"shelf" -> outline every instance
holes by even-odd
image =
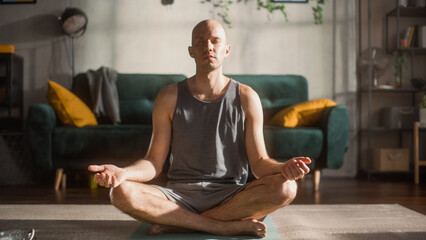
[[[359,120],[360,124],[360,128],[359,132],[363,138],[368,138],[367,144],[360,140],[359,151],[361,157],[365,157],[367,170],[365,170],[369,177],[374,174],[388,174],[386,172],[375,171],[369,168],[373,168],[373,157],[368,151],[379,145],[384,147],[389,146],[395,147],[397,142],[399,147],[405,147],[411,150],[413,149],[412,143],[407,145],[407,139],[411,139],[414,134],[414,124],[409,124],[399,125],[406,128],[388,128],[396,124],[384,126],[385,125],[380,112],[381,108],[398,105],[399,100],[413,98],[409,107],[415,107],[418,96],[426,91],[426,87],[420,88],[421,89],[412,87],[410,79],[416,78],[415,74],[413,61],[424,60],[418,56],[426,55],[426,48],[414,47],[412,46],[424,46],[422,45],[409,45],[410,47],[399,49],[401,37],[405,32],[408,26],[423,25],[426,20],[426,8],[406,7],[398,6],[398,1],[394,1],[396,4],[393,9],[385,14],[384,48],[386,49],[386,53],[391,54],[397,50],[398,55],[404,54],[409,56],[405,64],[410,63],[410,74],[407,81],[403,84],[404,88],[395,88],[395,79],[390,77],[382,80],[389,80],[393,88],[386,88],[372,87],[373,78],[372,74],[368,79],[367,86],[362,85],[358,88],[360,101],[360,105],[359,109],[360,115]],[[370,29],[371,25],[369,17],[368,22],[368,38],[370,38]],[[413,173],[403,171],[401,174],[407,175]],[[377,113],[379,122],[375,120]],[[404,106],[409,104],[404,101]],[[426,127],[422,132],[426,132]],[[402,116],[399,117],[402,122]],[[364,160],[360,158],[360,162]],[[370,5],[368,10],[370,11]]]
[[[404,49],[400,50],[397,49],[400,47],[400,42],[396,41],[396,46],[390,46],[388,41],[388,33],[389,29],[388,24],[388,17],[392,17],[397,19],[397,24],[399,31],[404,31],[398,27],[400,27],[399,22],[399,18],[415,18],[413,17],[420,18],[426,18],[426,8],[414,7],[399,7],[395,8],[386,14],[386,51],[389,55],[396,51],[403,52],[407,52],[413,54],[417,54],[422,55],[426,54],[426,48],[412,47],[408,47]],[[398,8],[399,10],[399,16],[398,13]],[[395,42],[394,44],[391,45],[395,45]]]
[[[400,7],[399,9],[400,13],[399,16],[402,17],[425,17],[426,15],[426,8],[406,7]],[[386,15],[388,16],[392,16],[397,17],[397,8],[395,8]]]

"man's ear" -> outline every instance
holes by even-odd
[[[231,46],[229,45],[227,45],[225,49],[225,57],[226,57],[230,54],[230,50]]]
[[[189,46],[188,49],[189,54],[193,59],[194,57],[194,55],[192,46]]]

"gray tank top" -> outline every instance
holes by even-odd
[[[244,123],[244,115],[240,99],[240,87],[238,82],[231,79],[226,92],[219,98],[211,102],[202,101],[193,96],[188,87],[187,80],[182,81],[178,83],[178,95],[177,102],[173,117],[173,125],[170,162],[170,167],[168,173],[169,183],[217,183],[242,185],[246,183],[248,175],[248,163],[245,146]]]

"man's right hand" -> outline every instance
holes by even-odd
[[[88,170],[94,173],[96,173],[93,180],[101,186],[103,186],[107,188],[113,188],[118,186],[123,182],[125,181],[125,170],[114,165],[89,165]]]

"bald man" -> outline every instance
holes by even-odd
[[[259,220],[274,211],[291,203],[296,196],[297,188],[295,181],[309,172],[307,165],[312,161],[306,157],[295,157],[284,163],[279,162],[269,157],[266,150],[263,135],[263,113],[259,97],[253,89],[223,75],[222,70],[223,61],[230,53],[226,32],[221,24],[213,20],[204,20],[195,26],[192,33],[192,46],[188,47],[189,55],[195,60],[196,68],[195,75],[178,83],[167,86],[157,96],[153,111],[153,130],[151,142],[146,157],[125,168],[119,168],[113,165],[90,165],[89,170],[95,173],[95,181],[100,185],[111,189],[111,201],[114,206],[138,220],[153,224],[149,233],[155,235],[164,233],[200,231],[223,236],[248,235],[265,238],[267,231],[266,226]],[[169,160],[168,182],[165,187],[145,184],[160,174],[166,160]],[[257,178],[247,183],[249,171]],[[170,150],[170,158],[166,159]]]

